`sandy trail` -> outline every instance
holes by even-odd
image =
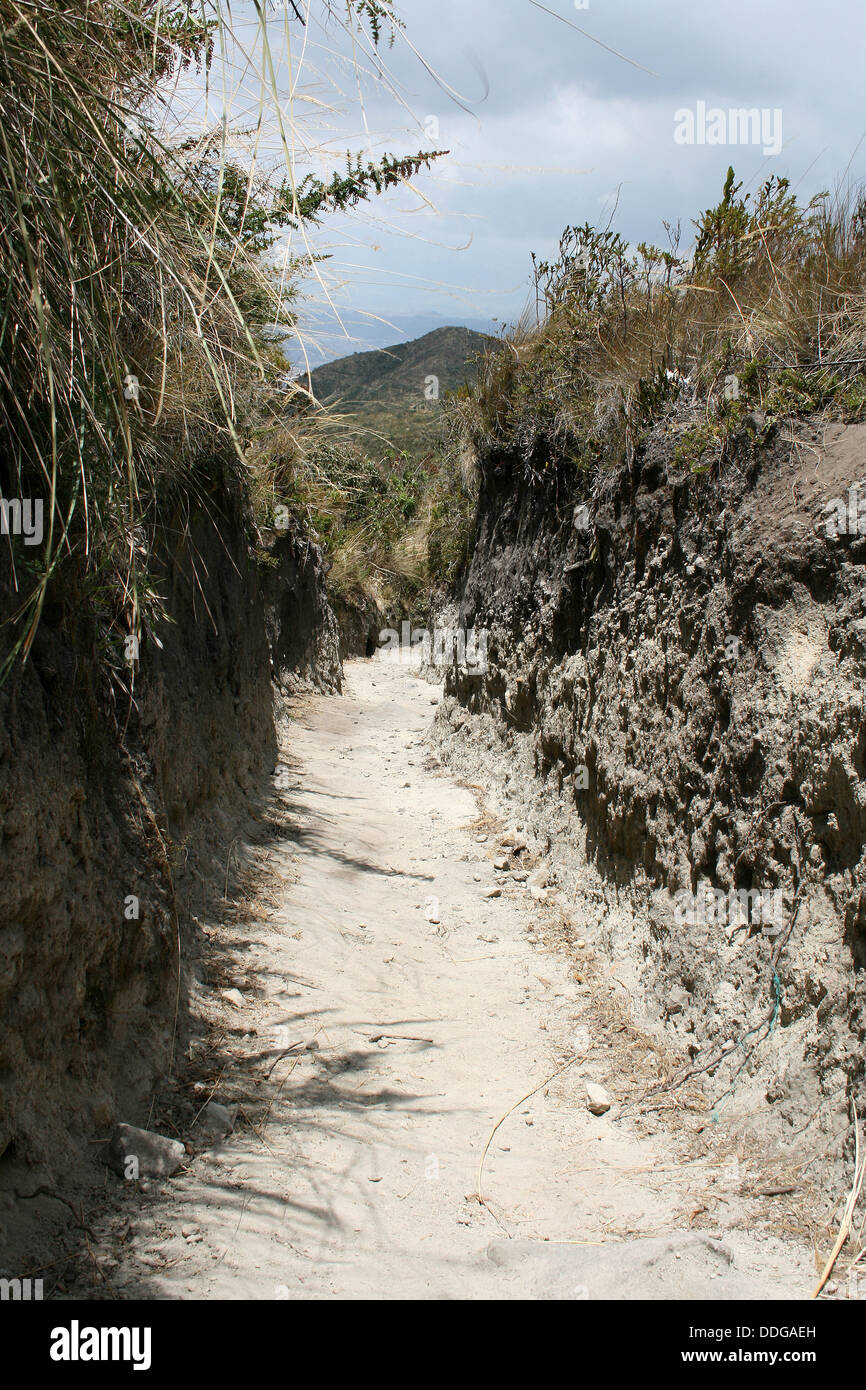
[[[476,797],[431,764],[424,740],[438,691],[404,668],[358,661],[348,665],[346,695],[301,701],[290,731],[291,786],[284,791],[296,831],[272,851],[271,864],[283,881],[278,911],[247,926],[236,960],[245,1004],[229,1022],[253,1030],[240,1077],[227,1077],[217,1099],[254,1093],[233,1134],[160,1188],[128,1194],[125,1215],[133,1220],[113,1283],[121,1297],[214,1298],[397,1298],[802,1296],[809,1274],[779,1242],[734,1231],[692,1232],[687,1223],[708,1166],[678,1164],[671,1142],[642,1138],[614,1113],[596,1118],[586,1109],[585,1080],[599,1071],[581,1055],[587,995],[564,954],[544,949],[531,929],[540,909],[524,886],[513,882],[494,898],[496,839],[478,842]],[[487,1206],[476,1201],[479,1159],[497,1121],[510,1110],[487,1149],[481,1185]],[[607,1042],[592,1038],[596,1059]]]

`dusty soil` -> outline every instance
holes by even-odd
[[[686,1087],[645,1115],[633,1102],[664,1081],[676,1061],[629,1022],[627,995],[601,960],[569,933],[569,904],[553,891],[542,901],[519,876],[533,870],[530,851],[500,846],[505,830],[486,815],[475,790],[450,780],[425,740],[441,692],[404,667],[358,660],[347,665],[344,697],[306,696],[293,703],[276,795],[282,804],[282,830],[259,855],[259,894],[215,929],[225,966],[222,987],[241,991],[237,1007],[203,985],[197,1003],[209,1029],[192,1044],[184,1114],[214,1099],[240,1108],[234,1132],[218,1143],[199,1142],[197,1125],[178,1125],[191,1153],[183,1170],[165,1183],[127,1183],[106,1175],[107,1211],[90,1221],[90,1253],[99,1278],[90,1296],[180,1298],[803,1298],[815,1281],[815,1262],[796,1194],[760,1195],[775,1177],[710,1121],[699,1089]],[[602,1117],[587,1110],[586,1080],[606,1085],[614,1104]],[[153,1127],[171,1135],[171,1107],[155,1114]]]

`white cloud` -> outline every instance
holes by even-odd
[[[725,5],[700,5],[691,0],[592,0],[589,9],[577,11],[568,0],[545,0],[553,9],[659,74],[638,72],[523,0],[396,0],[414,44],[472,109],[465,112],[401,42],[382,55],[416,121],[392,101],[381,82],[363,84],[367,118],[378,152],[429,148],[424,117],[437,116],[440,145],[453,153],[416,181],[439,215],[401,189],[349,219],[335,219],[316,240],[335,253],[325,272],[336,282],[346,279],[342,300],[387,315],[434,307],[444,312],[476,291],[468,312],[518,314],[525,297],[532,251],[549,255],[566,223],[600,220],[617,201],[615,226],[629,239],[663,240],[662,220],[689,222],[718,197],[728,162],[747,183],[776,172],[788,175],[806,198],[842,174],[862,133],[859,107],[863,21],[859,0],[726,0]],[[783,109],[785,145],[777,159],[751,147],[676,146],[673,137],[675,111],[701,100],[722,107],[754,106]],[[336,29],[324,37],[311,28],[307,45],[317,96],[331,105],[333,92],[343,90],[346,114],[308,115],[310,140],[325,139],[331,152],[323,167],[339,167],[344,149],[361,147],[363,130]],[[866,141],[850,168],[853,179],[866,172]]]

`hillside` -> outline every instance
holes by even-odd
[[[355,353],[314,369],[310,375],[316,398],[342,415],[351,417],[352,425],[406,451],[428,447],[438,433],[440,416],[439,404],[447,391],[453,391],[473,378],[473,358],[493,341],[487,335],[462,327],[439,328],[409,342],[382,349]]]
[[[446,314],[428,311],[399,313],[391,311],[386,318],[357,309],[341,308],[339,322],[335,320],[331,308],[305,303],[303,319],[303,343],[292,339],[283,345],[293,373],[306,371],[308,364],[317,369],[319,365],[330,364],[349,355],[388,349],[396,342],[406,346],[412,340],[441,329],[461,327],[486,335],[497,332],[494,321],[482,317],[458,316],[452,311]]]

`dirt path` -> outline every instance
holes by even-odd
[[[243,1006],[219,1005],[234,1030],[250,1029],[236,1075],[224,1075],[216,1098],[243,1102],[236,1131],[162,1187],[128,1194],[124,1208],[131,1223],[112,1282],[120,1297],[229,1298],[381,1297],[386,1298],[802,1296],[808,1290],[809,1266],[790,1245],[733,1230],[689,1231],[702,1186],[720,1181],[717,1159],[678,1163],[673,1141],[642,1137],[613,1111],[599,1118],[586,1109],[585,1079],[597,1076],[608,1040],[585,1033],[589,992],[563,953],[545,949],[532,926],[542,909],[522,883],[510,881],[495,898],[497,839],[479,840],[477,799],[431,764],[424,739],[439,692],[402,667],[351,662],[344,698],[314,697],[300,706],[290,731],[291,784],[284,792],[296,832],[272,852],[271,863],[283,882],[278,910],[249,924],[236,954]],[[485,1205],[477,1201],[479,1161],[496,1123],[506,1115],[487,1147],[481,1184]]]

